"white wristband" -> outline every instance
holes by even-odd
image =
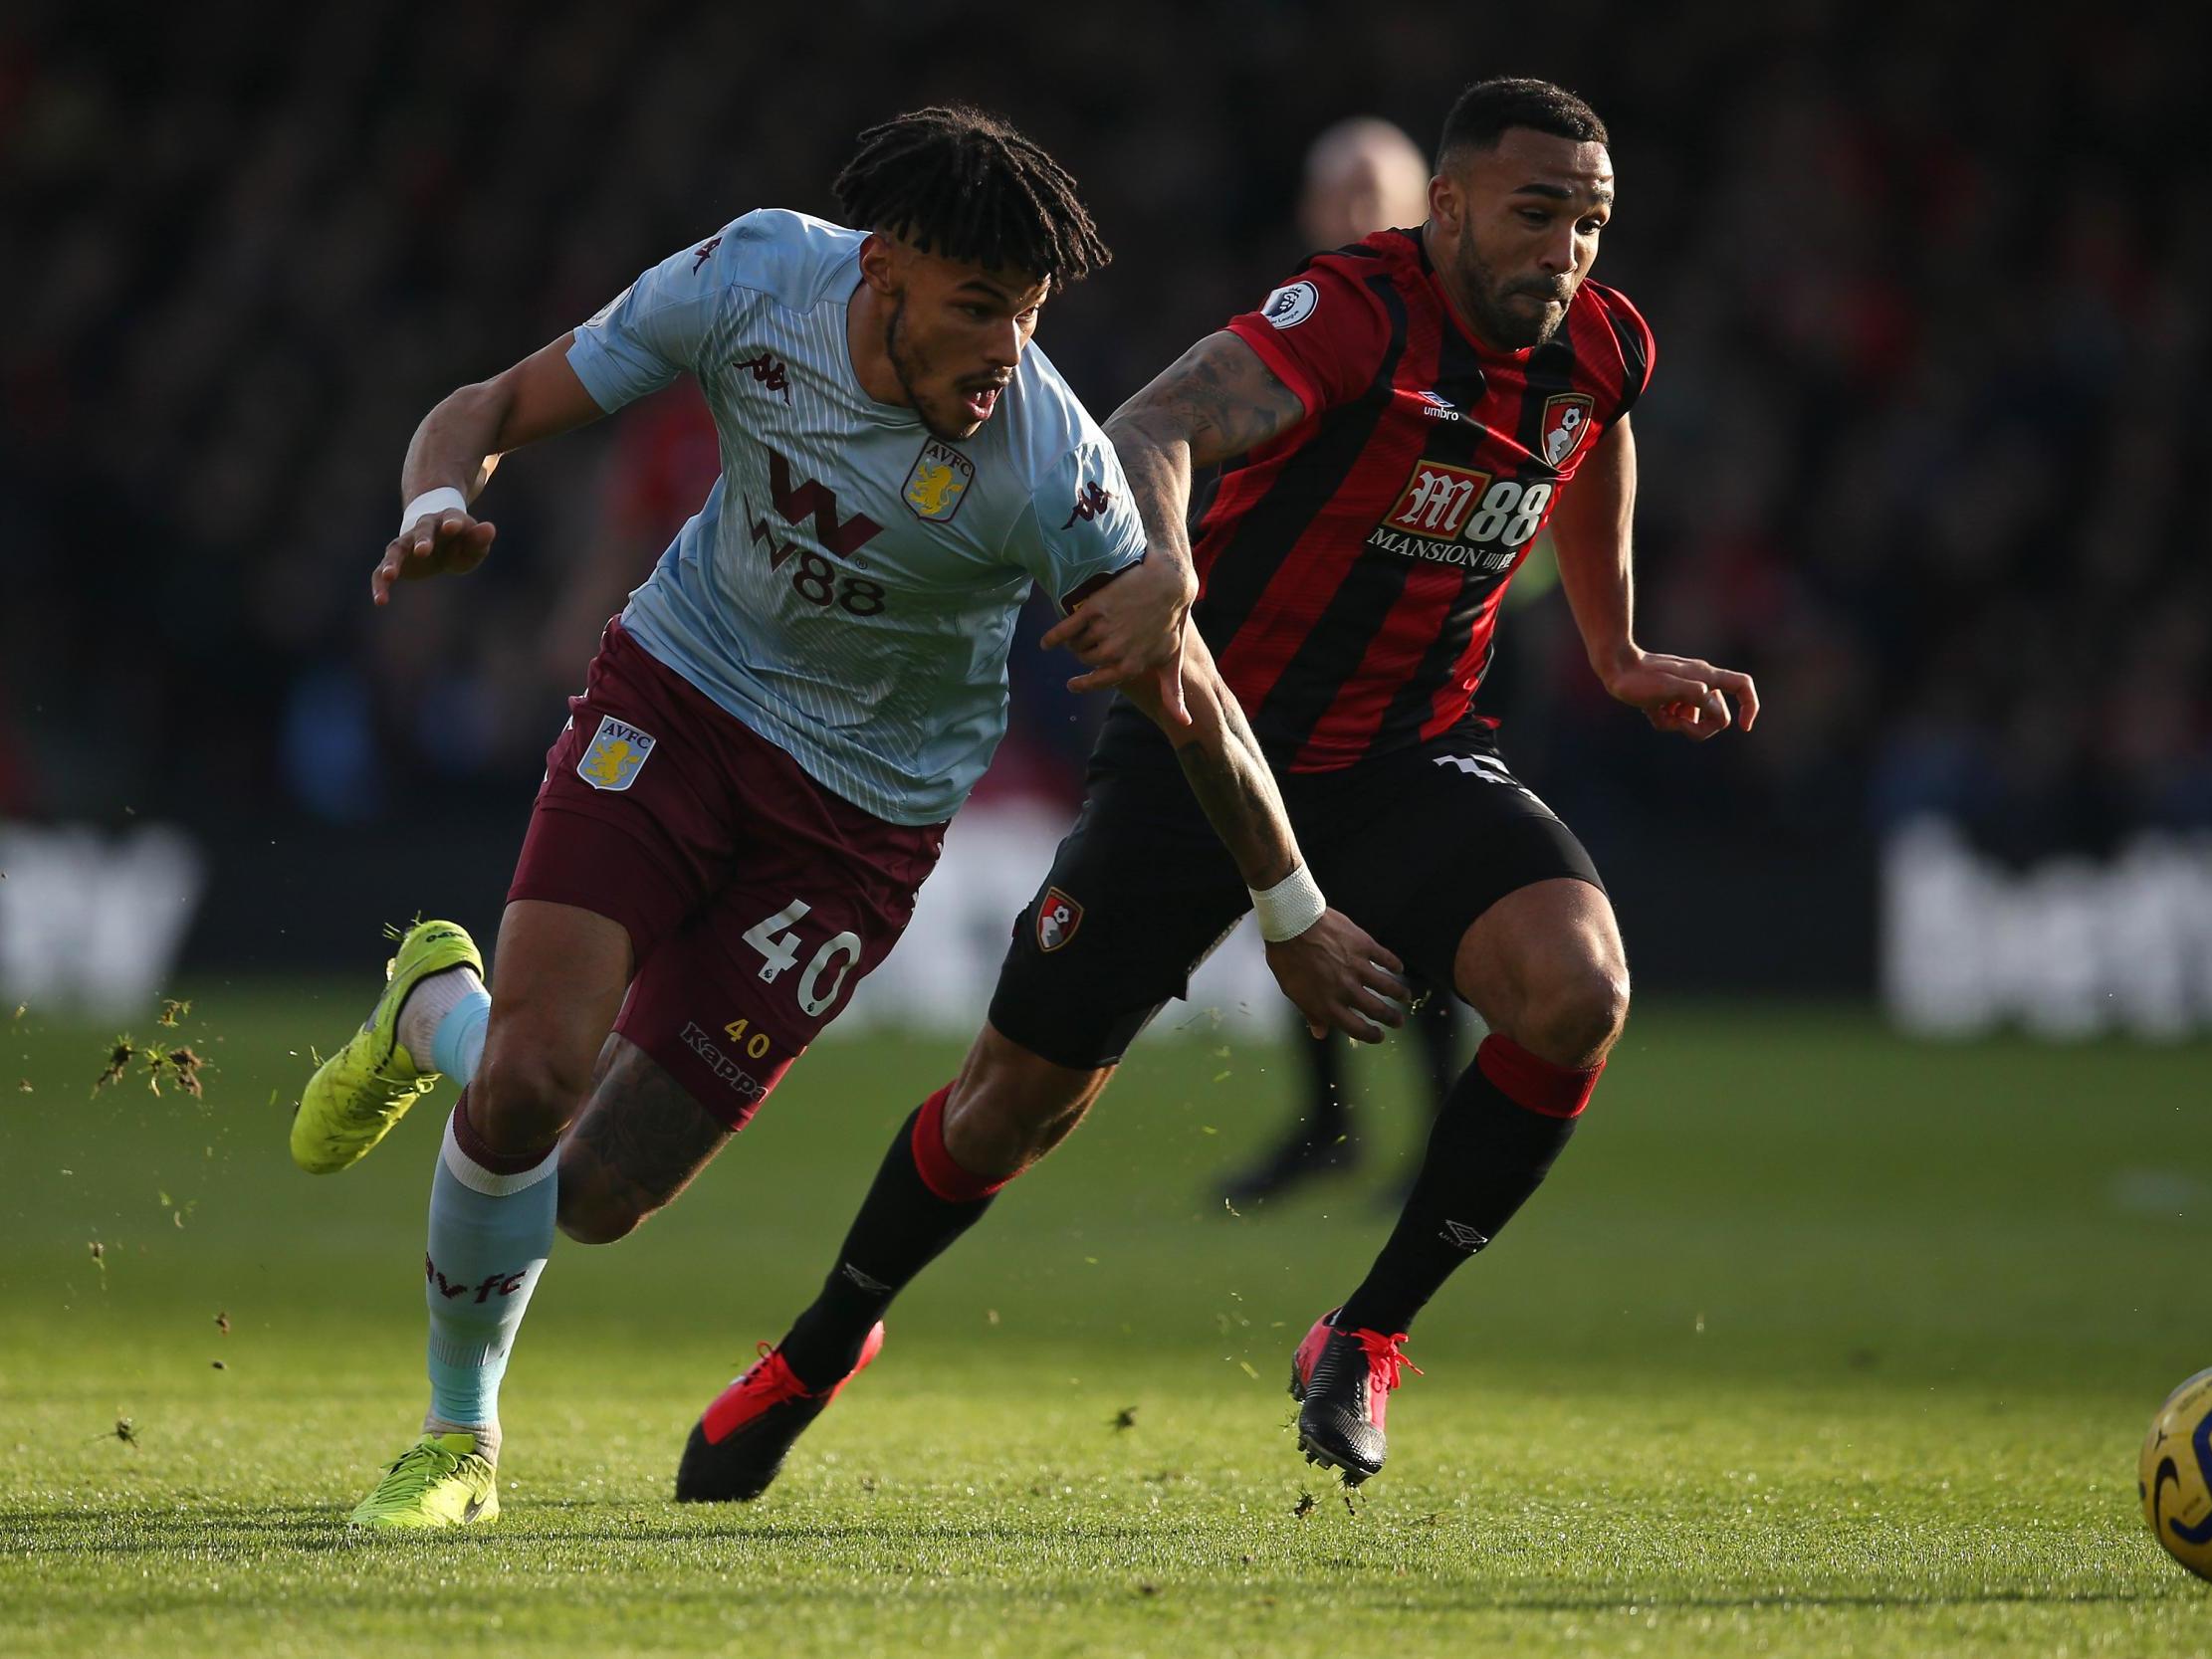
[[[1264,891],[1249,890],[1253,913],[1257,918],[1263,939],[1270,943],[1286,941],[1304,933],[1320,920],[1327,908],[1321,892],[1302,862],[1286,879]]]
[[[426,515],[450,511],[469,512],[469,502],[463,492],[451,485],[433,489],[418,496],[404,508],[400,528],[401,534],[409,529]]]

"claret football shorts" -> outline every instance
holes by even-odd
[[[1018,919],[989,1014],[998,1031],[1046,1060],[1079,1070],[1114,1064],[1164,1001],[1183,994],[1192,971],[1249,909],[1247,889],[1199,807],[1165,737],[1131,706],[1116,704],[1092,757],[1085,802],[1038,893]],[[1450,986],[1457,945],[1469,926],[1504,895],[1546,879],[1574,878],[1604,889],[1594,864],[1572,831],[1507,769],[1488,726],[1472,721],[1420,746],[1332,772],[1277,774],[1300,848],[1331,906],[1353,919],[1433,985]]]
[[[890,824],[822,788],[790,758],[646,652],[613,622],[552,751],[508,898],[573,905],[620,923],[630,934],[637,969],[614,1028],[674,1075],[713,1116],[740,1130],[792,1063],[891,949],[910,920],[918,890],[940,856],[945,826]]]

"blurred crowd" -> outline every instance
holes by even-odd
[[[901,108],[959,96],[1006,110],[1077,174],[1117,260],[1049,307],[1039,341],[1102,416],[1198,335],[1257,301],[1303,252],[1294,210],[1308,141],[1347,114],[1386,115],[1430,144],[1458,86],[1483,73],[1540,73],[1583,92],[1610,122],[1622,197],[1597,273],[1639,303],[1659,337],[1658,379],[1641,408],[1640,633],[1646,644],[1753,670],[1771,710],[1752,741],[1664,746],[1589,679],[1558,598],[1531,572],[1492,688],[1513,756],[1569,818],[1634,829],[1666,814],[1805,845],[1936,808],[2007,853],[2106,843],[2138,825],[2212,825],[2212,564],[2184,484],[2212,471],[2207,306],[2212,230],[2184,112],[2204,58],[2151,11],[2028,8],[1893,27],[1845,4],[1482,10],[1382,0],[1354,9],[1297,0],[1026,10],[985,27],[978,10],[879,0],[837,12],[647,3],[216,5],[130,11],[19,0],[0,23],[0,816],[370,825],[435,791],[444,811],[519,816],[599,629],[712,480],[713,442],[688,387],[506,465],[483,504],[501,538],[484,570],[371,610],[366,575],[396,519],[399,459],[428,406],[580,322],[643,268],[756,204],[832,212],[827,186],[858,128]],[[1016,651],[1016,729],[995,786],[1071,791],[1095,712],[1058,689],[1070,665]]]

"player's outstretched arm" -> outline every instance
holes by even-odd
[[[1240,455],[1298,424],[1306,414],[1300,401],[1241,339],[1224,330],[1204,338],[1108,418],[1104,429],[1115,446],[1148,541],[1145,564],[1115,579],[1043,637],[1044,647],[1072,649],[1091,669],[1068,682],[1071,690],[1130,689],[1140,677],[1150,679],[1161,705],[1178,726],[1189,723],[1180,658],[1183,625],[1198,589],[1186,521],[1195,470]]]
[[[401,489],[406,522],[386,548],[372,576],[372,601],[385,605],[394,582],[470,571],[487,555],[497,530],[491,522],[473,517],[467,510],[506,453],[597,419],[602,412],[567,361],[571,334],[562,336],[490,380],[457,389],[435,406],[416,429],[403,466]]]
[[[1643,711],[1656,729],[1706,740],[1731,725],[1730,697],[1739,705],[1742,729],[1751,730],[1760,709],[1752,677],[1699,660],[1644,651],[1634,641],[1631,539],[1637,476],[1634,436],[1626,414],[1604,434],[1560,500],[1550,521],[1562,583],[1592,667],[1613,697]]]
[[[1115,444],[1146,531],[1150,556],[1165,554],[1187,575],[1193,570],[1187,521],[1194,472],[1240,456],[1290,431],[1307,417],[1303,403],[1244,340],[1224,329],[1204,337],[1108,418],[1104,429]]]
[[[1401,960],[1347,918],[1327,907],[1304,866],[1275,781],[1232,693],[1221,680],[1203,640],[1191,630],[1182,656],[1189,725],[1172,720],[1149,679],[1125,688],[1125,694],[1167,732],[1196,797],[1253,895],[1271,970],[1316,1037],[1333,1027],[1360,1041],[1380,1041],[1383,1025],[1402,1025],[1407,989],[1400,977]]]

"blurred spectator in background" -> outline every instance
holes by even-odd
[[[1430,167],[1421,149],[1401,127],[1377,116],[1345,118],[1322,132],[1307,149],[1298,225],[1308,251],[1332,249],[1356,242],[1381,229],[1419,225],[1427,221]],[[1221,1193],[1231,1206],[1256,1204],[1323,1174],[1350,1171],[1361,1155],[1343,1086],[1345,1041],[1332,1033],[1316,1038],[1294,1016],[1289,1023],[1290,1041],[1300,1060],[1305,1101],[1301,1112],[1278,1141],[1222,1182]],[[1411,975],[1417,1010],[1409,1024],[1422,1047],[1431,1112],[1439,1112],[1458,1073],[1459,1002],[1448,987],[1437,988]]]
[[[1314,139],[1306,154],[1303,186],[1298,206],[1298,227],[1308,251],[1333,249],[1356,242],[1378,230],[1424,222],[1428,215],[1427,193],[1432,169],[1423,151],[1404,130],[1391,121],[1373,116],[1354,116],[1328,127]]]

